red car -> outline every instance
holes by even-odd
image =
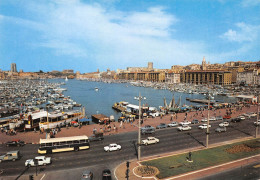
[[[225,119],[230,119],[232,117],[230,115],[226,115],[222,118]]]

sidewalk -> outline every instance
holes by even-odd
[[[210,167],[195,171],[193,171],[164,179],[170,180],[175,179],[179,180],[192,179],[197,179],[212,175],[218,173],[232,169],[243,166],[250,163],[259,162],[260,160],[260,154],[257,155],[241,159]],[[142,161],[134,160],[130,161],[130,165],[129,169],[130,171],[129,175],[129,179],[134,180],[139,180],[143,179],[150,180],[159,179],[155,177],[141,177],[134,173],[135,169],[139,166],[141,166],[140,162],[156,159],[174,155],[183,154],[203,149],[206,149],[202,147],[196,147],[198,148],[193,148],[180,151],[177,151],[169,153],[152,156],[143,158]],[[126,173],[126,162],[123,163],[117,166],[114,173],[116,177],[117,180],[125,179]],[[211,148],[224,145],[238,142],[246,140],[253,139],[254,138],[244,138],[242,139],[228,141],[221,143],[212,144],[209,148]]]

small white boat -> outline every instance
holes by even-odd
[[[97,87],[95,87],[95,91],[99,91],[99,88]]]
[[[68,78],[66,76],[65,81],[68,81]]]

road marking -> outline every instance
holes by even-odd
[[[40,180],[44,180],[43,179],[45,176],[45,174],[44,174]]]

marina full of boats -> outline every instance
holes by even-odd
[[[49,128],[53,128],[57,127],[64,126],[74,121],[78,121],[85,117],[85,108],[80,108],[82,104],[78,104],[72,100],[69,96],[65,97],[62,92],[67,90],[59,87],[64,83],[50,83],[45,80],[18,80],[14,81],[1,81],[0,86],[0,129],[12,129],[16,131],[30,130],[34,130],[38,129],[45,130]]]

